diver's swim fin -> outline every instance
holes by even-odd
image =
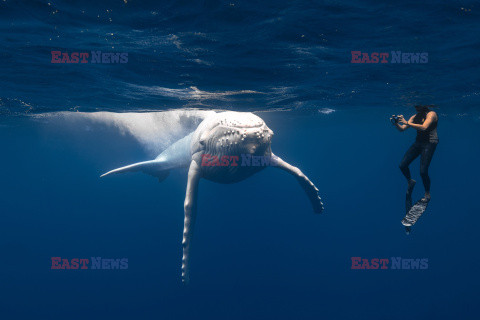
[[[410,227],[414,225],[423,214],[425,212],[428,205],[429,201],[424,201],[426,200],[422,199],[418,201],[410,208],[410,209],[402,221],[402,224],[406,227]]]

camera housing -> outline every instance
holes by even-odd
[[[400,118],[399,116],[393,115],[390,119],[390,120],[392,123],[393,124],[397,124],[399,122]]]

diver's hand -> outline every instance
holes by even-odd
[[[399,116],[399,123],[404,125],[408,125],[408,123],[405,119],[403,115],[399,115],[398,118]]]

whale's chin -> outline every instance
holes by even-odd
[[[246,164],[245,159],[249,157],[256,156],[271,157],[272,155],[270,144],[266,145],[256,145],[254,146],[246,144],[248,145],[235,145],[222,148],[208,149],[201,153],[197,154],[197,162],[201,167],[202,177],[208,180],[219,183],[233,183],[241,181],[260,171],[266,167],[264,166],[254,166],[249,163]]]

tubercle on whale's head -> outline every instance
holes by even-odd
[[[273,135],[273,131],[264,124],[262,127],[245,129],[241,130],[241,134],[240,143],[247,149],[248,153],[253,154],[263,154],[263,150],[269,149]]]
[[[205,139],[201,139],[200,144],[203,146],[204,152],[214,155],[231,155],[248,154],[263,155],[271,153],[270,145],[273,135],[273,131],[267,127],[263,122],[260,126],[256,127],[228,126],[221,125],[214,128]]]
[[[202,154],[208,154],[214,156],[239,156],[242,154],[263,155],[267,156],[271,155],[271,141],[274,134],[261,118],[251,113],[227,111],[218,114],[205,120],[197,129],[198,134],[192,146],[192,156],[197,161],[197,157]]]

